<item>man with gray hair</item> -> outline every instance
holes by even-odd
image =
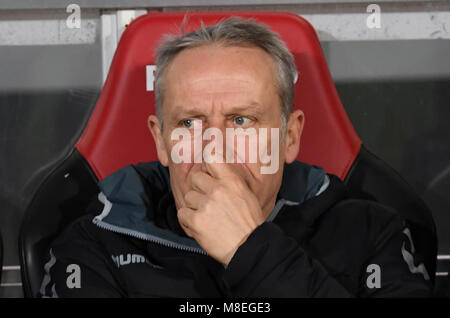
[[[391,209],[374,202],[352,198],[341,181],[321,168],[296,161],[305,119],[302,110],[294,110],[294,85],[297,75],[294,59],[279,36],[264,25],[251,20],[231,18],[211,26],[204,26],[196,31],[166,38],[158,49],[155,89],[157,114],[149,116],[148,125],[156,144],[159,161],[124,167],[100,182],[99,202],[93,202],[88,215],[76,221],[52,245],[41,290],[42,296],[83,297],[386,297],[428,296],[431,292],[430,278],[423,264],[417,264],[408,229],[401,218]],[[66,268],[75,264],[78,270],[78,282]]]

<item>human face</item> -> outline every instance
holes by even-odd
[[[279,132],[278,137],[279,148],[277,153],[279,166],[276,172],[271,174],[261,174],[262,164],[258,157],[257,162],[251,163],[246,160],[242,163],[223,163],[233,165],[233,169],[242,179],[256,196],[264,213],[268,215],[273,208],[281,183],[284,162],[292,162],[298,153],[299,143],[303,122],[303,113],[297,111],[291,114],[287,123],[286,137],[282,140],[282,115],[276,80],[277,69],[271,57],[262,49],[254,47],[241,47],[214,45],[206,45],[184,50],[178,54],[168,66],[163,74],[164,80],[162,108],[163,131],[155,115],[149,117],[149,126],[155,139],[160,162],[169,168],[172,190],[177,208],[184,207],[184,196],[191,188],[189,176],[202,168],[202,163],[187,162],[175,163],[171,155],[175,143],[170,136],[174,129],[182,127],[192,129],[192,123],[201,123],[202,129],[217,128],[226,136],[226,128],[254,128],[258,135],[261,128],[267,128],[267,145],[270,154],[271,136],[271,128],[277,128]],[[250,149],[248,138],[245,145],[246,152]],[[224,140],[224,154],[227,146]],[[203,148],[208,142],[202,141]],[[234,155],[240,157],[239,152]]]

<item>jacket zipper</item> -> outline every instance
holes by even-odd
[[[191,247],[187,246],[177,243],[166,240],[147,234],[122,228],[118,226],[112,225],[103,221],[96,217],[94,217],[93,222],[94,224],[103,229],[117,233],[124,234],[129,236],[161,245],[165,247],[177,249],[184,251],[201,254],[203,255],[207,255],[207,253],[201,249],[195,247]]]

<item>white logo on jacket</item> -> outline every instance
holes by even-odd
[[[403,231],[404,234],[408,239],[410,247],[410,251],[408,251],[406,247],[406,243],[404,241],[402,246],[401,251],[403,258],[407,264],[411,273],[416,274],[414,273],[419,273],[423,275],[423,276],[426,281],[430,280],[430,277],[423,263],[421,263],[416,266],[414,262],[414,258],[413,254],[415,253],[415,249],[412,238],[409,228],[405,228]]]
[[[133,264],[145,263],[150,265],[155,268],[162,269],[162,267],[154,264],[147,260],[143,255],[127,253],[128,254],[121,254],[117,256],[111,255],[112,258],[117,267],[119,268],[126,265]]]

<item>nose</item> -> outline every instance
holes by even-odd
[[[227,120],[222,117],[218,116],[214,116],[208,120],[204,128],[202,142],[202,147],[203,149],[216,138],[221,136],[217,136],[216,132],[211,133],[211,131],[208,132],[210,133],[205,134],[206,129],[210,129],[219,130],[221,133],[222,139],[219,143],[221,142],[222,146],[222,149],[217,149],[218,141],[217,140],[215,141],[216,147],[214,147],[214,149],[216,153],[221,152],[222,154],[224,150],[226,140],[225,135],[226,137],[226,121]]]
[[[216,128],[220,130],[221,130],[222,134],[225,134],[226,128],[226,119],[222,116],[214,116],[210,118],[209,117],[206,123],[205,128]]]

